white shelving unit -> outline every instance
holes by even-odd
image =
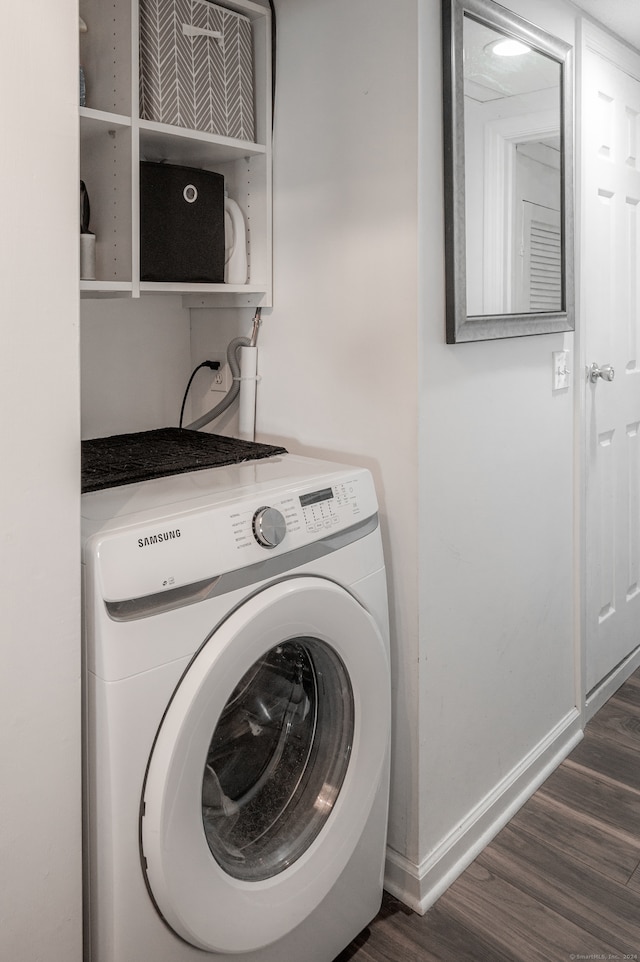
[[[91,204],[90,228],[96,235],[96,280],[81,280],[82,297],[126,296],[135,298],[146,292],[183,293],[188,306],[271,306],[272,267],[271,216],[271,32],[269,8],[249,0],[223,0],[220,4],[251,19],[254,67],[256,143],[139,119],[138,0],[80,0],[80,12],[89,30],[80,36],[80,60],[85,73],[87,107],[80,107],[81,178],[86,182]],[[159,283],[140,282],[139,275],[139,161],[168,162],[222,173],[230,195],[242,209],[247,229],[249,280],[246,285]]]

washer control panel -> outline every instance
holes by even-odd
[[[353,525],[358,519],[366,516],[360,503],[359,492],[361,478],[357,476],[325,486],[274,497],[271,501],[256,508],[234,511],[230,517],[236,548],[246,548],[257,543],[263,548],[270,549],[276,548],[286,539],[288,547],[295,547],[318,539],[332,532]]]
[[[360,513],[356,491],[357,487],[357,479],[346,483],[342,482],[338,484],[301,495],[299,499],[306,531],[310,533],[319,533],[340,525],[341,519],[345,516],[353,520],[355,516]]]
[[[269,553],[282,554],[334,535],[374,515],[378,508],[372,477],[366,469],[354,468],[308,478],[278,479],[248,486],[248,490],[224,489],[213,503],[193,507],[190,502],[149,512],[133,524],[126,522],[112,530],[95,532],[85,550],[95,559],[102,598],[111,602],[140,597],[190,584],[264,560]]]

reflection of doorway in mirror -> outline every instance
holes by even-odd
[[[522,201],[526,201],[560,210],[561,167],[560,163],[561,91],[561,64],[541,51],[525,47],[522,55],[510,57],[497,56],[498,42],[504,39],[504,33],[464,13],[464,151],[466,278],[467,316],[486,316],[516,313],[536,313],[535,308],[523,307],[521,258],[522,236]],[[518,186],[520,162],[531,167],[530,179],[549,184],[549,190]]]
[[[478,171],[474,175],[469,161],[470,151],[466,153],[466,177],[474,196],[469,198],[466,227],[467,259],[467,303],[475,308],[472,313],[487,314],[517,313],[523,310],[518,305],[516,271],[522,235],[521,218],[522,201],[527,200],[545,207],[561,210],[561,176],[559,144],[559,121],[557,109],[548,108],[484,121],[474,143],[470,142]],[[547,92],[537,98],[536,107],[543,105],[548,98]]]
[[[515,145],[515,183],[514,226],[512,260],[513,309],[517,312],[549,312],[562,310],[562,253],[560,227],[560,166],[559,137],[536,141],[530,141]]]

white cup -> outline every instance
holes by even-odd
[[[80,278],[84,280],[93,280],[96,276],[96,238],[95,234],[89,233],[80,233]]]

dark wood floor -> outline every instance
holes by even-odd
[[[640,959],[640,673],[639,669],[591,720],[580,744],[423,918],[386,894],[380,915],[334,962],[539,962],[562,962],[574,959]]]

